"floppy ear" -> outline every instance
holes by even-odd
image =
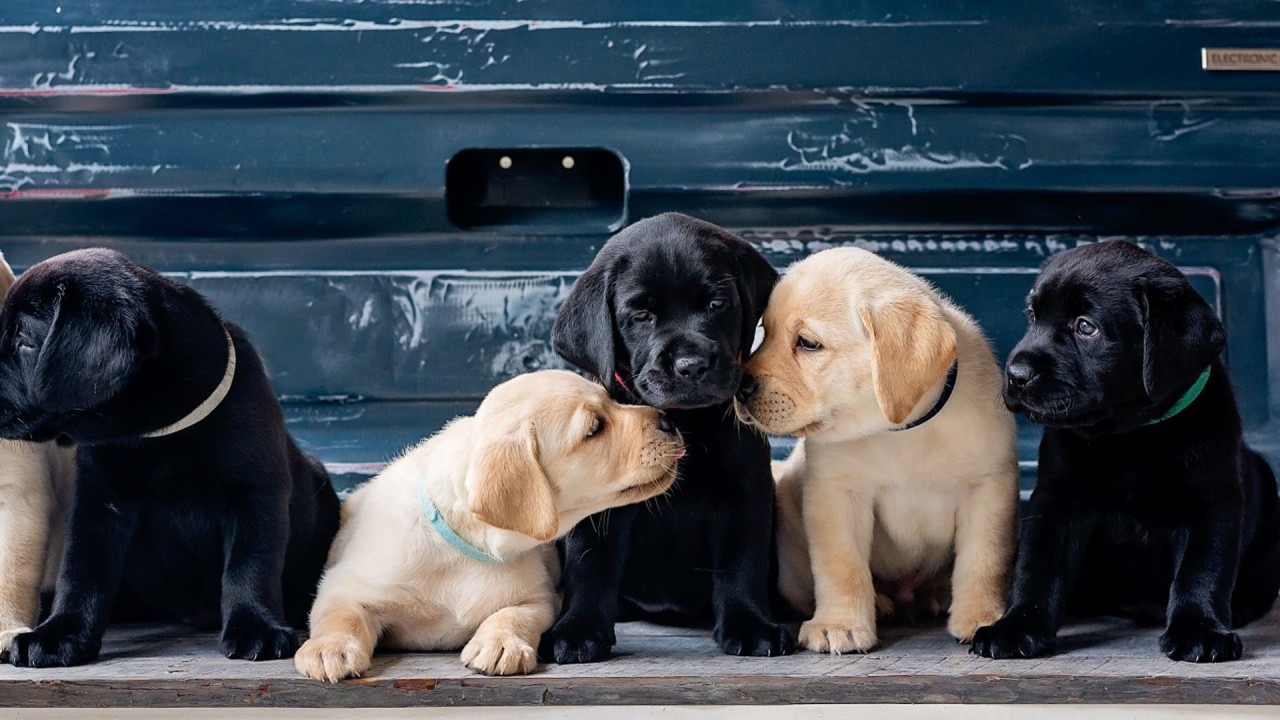
[[[0,253],[0,298],[3,298],[16,281],[15,276],[10,266],[7,262],[2,253]]]
[[[612,274],[609,261],[598,256],[591,266],[578,278],[558,311],[552,330],[552,344],[555,351],[571,364],[591,374],[608,387],[612,387],[616,364],[611,284]]]
[[[888,301],[874,308],[860,307],[858,312],[870,335],[873,356],[872,377],[877,401],[885,417],[894,425],[904,422],[929,388],[945,376],[956,357],[957,340],[955,331],[945,319],[939,306],[928,298],[906,297]]]
[[[755,337],[756,327],[762,316],[771,293],[779,278],[778,273],[757,249],[746,240],[730,235],[738,266],[738,272],[736,277],[737,289],[742,307],[742,324],[740,353],[744,356],[751,352]]]
[[[1220,355],[1225,345],[1226,335],[1222,323],[1202,297],[1182,278],[1163,280],[1139,280],[1136,293],[1143,326],[1143,384],[1148,397],[1157,400],[1167,397],[1189,383]]]
[[[469,494],[469,509],[479,519],[492,526],[526,535],[542,542],[552,540],[559,531],[559,521],[551,485],[536,458],[536,443],[531,428],[525,432],[478,446],[474,452],[466,481]]]
[[[149,341],[147,324],[116,308],[96,308],[81,302],[77,292],[60,284],[53,300],[54,309],[49,328],[37,353],[31,380],[35,396],[52,407],[92,407],[107,400],[123,388],[144,345]]]

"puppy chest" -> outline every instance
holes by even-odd
[[[951,493],[920,491],[891,490],[883,493],[876,499],[875,514],[875,527],[871,552],[872,572],[878,576],[889,578],[921,572],[934,572],[948,564],[953,556],[956,525],[957,498]]]

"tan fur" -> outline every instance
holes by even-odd
[[[976,322],[919,277],[864,250],[841,248],[819,253],[791,267],[774,291],[763,319],[765,338],[746,366],[760,386],[748,403],[736,406],[740,417],[769,432],[803,437],[790,459],[775,466],[779,509],[779,588],[791,603],[814,614],[801,628],[800,642],[812,650],[835,653],[870,650],[876,643],[876,617],[894,613],[894,595],[910,588],[922,608],[940,607],[950,595],[948,631],[959,640],[968,642],[976,628],[996,620],[1004,609],[1017,503],[1017,464],[1013,418],[1000,402],[1001,372]],[[922,425],[899,433],[892,430],[928,412],[937,402],[953,359],[959,362],[957,385],[943,411]],[[822,343],[821,349],[809,352],[796,346],[797,336]]]
[[[656,409],[612,403],[602,387],[565,371],[544,371],[514,378],[492,390],[474,417],[458,418],[435,436],[408,451],[349,497],[310,618],[312,636],[295,655],[295,667],[305,676],[332,682],[365,673],[372,665],[375,646],[418,651],[462,649],[462,663],[480,673],[501,675],[530,672],[536,665],[535,645],[557,615],[559,564],[551,541],[591,514],[612,507],[647,500],[666,491],[674,480],[675,462],[683,452],[678,439],[659,430]],[[422,488],[456,532],[475,546],[504,560],[500,565],[471,560],[446,543],[426,519],[419,499]],[[587,438],[596,415],[604,418],[603,431]]]
[[[75,473],[75,454],[72,448],[60,448],[52,443],[39,444],[0,439],[0,656],[4,655],[13,637],[30,629],[36,622],[41,591],[53,589],[62,555],[66,517],[74,487]],[[15,281],[12,271],[0,254],[0,297],[4,296]]]

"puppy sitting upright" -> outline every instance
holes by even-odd
[[[481,673],[501,675],[530,672],[535,666],[538,640],[556,617],[559,564],[551,540],[568,532],[580,519],[606,508],[644,501],[666,491],[674,479],[676,462],[683,452],[680,440],[655,409],[614,404],[602,387],[566,371],[549,370],[516,377],[491,390],[474,417],[457,418],[436,436],[412,449],[351,496],[344,505],[344,524],[335,542],[311,617],[312,636],[295,657],[295,666],[304,675],[333,682],[368,670],[377,641],[401,650],[462,650],[463,663]]]
[[[9,659],[18,666],[74,665],[95,660],[117,590],[127,591],[130,603],[199,623],[222,622],[220,650],[229,657],[255,659],[288,658],[296,648],[296,635],[288,623],[302,624],[338,520],[337,498],[322,465],[302,454],[284,429],[283,416],[255,351],[239,328],[223,320],[195,290],[168,280],[108,249],[88,249],[62,254],[29,268],[13,288],[0,316],[0,437],[46,442],[64,434],[77,444],[78,474],[66,548],[51,616],[34,630],[14,638]]]
[[[1013,418],[997,401],[1001,379],[992,351],[975,322],[918,276],[865,250],[838,248],[820,252],[790,267],[774,292],[764,315],[765,339],[750,361],[736,408],[743,418],[772,433],[802,436],[801,444],[778,470],[780,589],[796,609],[813,613],[800,630],[800,642],[815,652],[868,652],[877,643],[876,615],[901,604],[937,611],[925,598],[950,584],[949,633],[967,642],[978,627],[996,620],[1003,611],[1017,502],[1017,469]]]
[[[1068,250],[1047,260],[1028,298],[1029,327],[1006,366],[1005,403],[1046,427],[1040,446],[1039,476],[1022,529],[1010,605],[1004,617],[975,636],[972,651],[993,658],[1034,657],[1051,652],[1065,611],[1164,617],[1160,649],[1172,659],[1201,662],[1235,660],[1243,653],[1240,638],[1230,630],[1268,612],[1280,589],[1280,506],[1274,474],[1262,458],[1243,445],[1239,415],[1221,356],[1226,334],[1216,315],[1174,266],[1125,241],[1109,241]]]
[[[679,467],[679,481],[661,503],[623,508],[579,524],[565,540],[565,612],[544,638],[544,653],[561,663],[599,661],[615,642],[614,624],[616,620],[647,618],[683,624],[714,623],[714,638],[723,652],[738,655],[781,655],[793,649],[789,630],[772,619],[769,587],[773,510],[769,444],[763,436],[735,422],[729,405],[741,379],[740,358],[750,351],[758,319],[776,279],[776,272],[752,245],[720,228],[684,215],[669,213],[637,222],[610,239],[576,283],[557,316],[552,335],[555,350],[573,364],[593,374],[617,400],[661,408],[686,440],[688,454]]]

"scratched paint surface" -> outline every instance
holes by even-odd
[[[1186,269],[1229,326],[1228,358],[1247,426],[1279,458],[1271,417],[1280,400],[1280,325],[1266,308],[1279,306],[1280,73],[1205,73],[1198,69],[1200,47],[1275,46],[1280,3],[1164,0],[1131,5],[1092,0],[1049,7],[1034,3],[762,2],[583,3],[446,0],[260,0],[250,3],[176,3],[165,0],[6,0],[0,4],[0,249],[20,268],[72,247],[107,244],[199,288],[257,341],[295,433],[350,485],[475,403],[490,386],[518,373],[560,365],[547,341],[555,310],[608,233],[589,223],[465,231],[449,223],[444,165],[466,148],[605,147],[626,161],[628,221],[674,208],[726,225],[758,245],[778,268],[830,246],[867,247],[921,271],[981,319],[1000,355],[1022,333],[1021,300],[1038,264],[1054,251],[1108,237],[1132,237]],[[1033,469],[1035,432],[1023,427],[1020,441],[1027,479]]]

